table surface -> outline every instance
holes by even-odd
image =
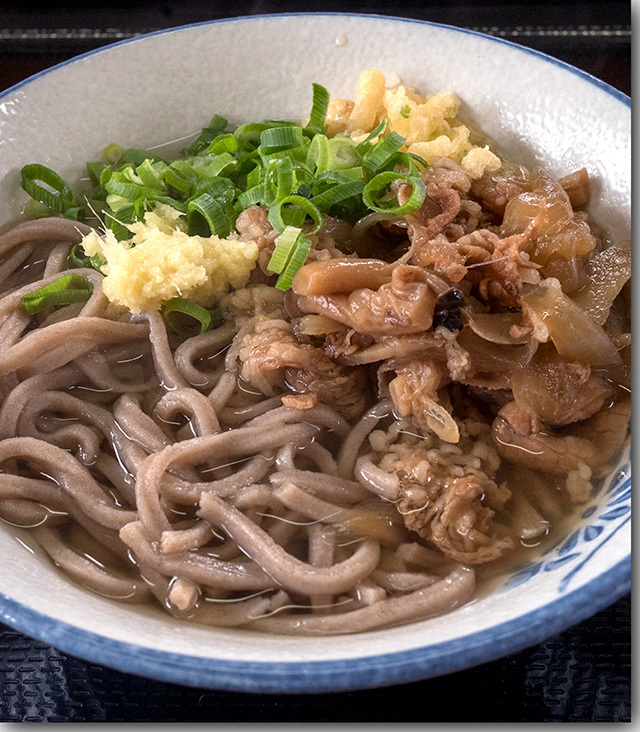
[[[317,695],[255,695],[187,688],[128,675],[74,658],[0,624],[0,721],[98,721],[289,722],[562,721],[630,721],[630,597],[625,597],[590,619],[527,650],[484,665],[439,678],[377,690]],[[541,50],[581,68],[629,95],[631,88],[630,4],[626,2],[515,2],[509,3],[412,0],[402,4],[329,0],[321,3],[310,0],[304,10],[367,12],[418,18],[476,29]],[[61,2],[37,11],[13,0],[5,0],[0,16],[0,91],[41,70],[107,43],[162,28],[230,16],[295,11],[301,6],[289,0],[237,0],[232,10],[222,3],[203,3],[197,0],[106,2],[99,3]]]

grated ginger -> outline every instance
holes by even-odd
[[[118,242],[109,229],[103,237],[93,231],[82,239],[82,246],[87,255],[101,257],[105,263],[102,267],[104,273],[103,290],[106,297],[112,302],[125,307],[134,314],[144,310],[158,310],[166,302],[175,297],[189,298],[209,308],[232,287],[238,289],[246,285],[258,255],[258,247],[254,241],[243,241],[234,233],[227,238],[191,236],[184,231],[177,211],[165,205],[158,205],[154,211],[145,214],[145,221],[128,224],[132,234],[131,239]]]

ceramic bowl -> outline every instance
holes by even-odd
[[[237,123],[260,118],[300,118],[309,110],[311,82],[323,83],[335,97],[353,97],[359,71],[374,66],[427,93],[450,89],[463,99],[463,115],[485,130],[511,158],[529,165],[539,163],[558,177],[586,164],[593,180],[592,214],[615,238],[630,235],[630,99],[602,82],[544,54],[476,33],[417,21],[358,15],[301,14],[244,18],[207,23],[150,34],[92,52],[33,77],[0,95],[0,222],[15,216],[25,198],[19,187],[19,169],[28,162],[45,162],[71,181],[80,176],[85,160],[96,159],[107,142],[116,141],[126,146],[150,147],[194,133],[217,112]],[[324,692],[389,685],[447,673],[519,650],[588,617],[630,590],[630,468],[626,452],[588,504],[570,536],[504,580],[490,593],[446,616],[400,627],[342,637],[314,638],[276,637],[244,631],[190,626],[152,609],[115,604],[69,582],[35,551],[28,537],[0,525],[0,621],[76,656],[132,673],[188,685],[254,692]]]

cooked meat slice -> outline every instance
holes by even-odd
[[[533,469],[561,475],[580,469],[582,463],[593,469],[605,467],[622,446],[628,430],[631,400],[627,399],[601,410],[589,419],[577,425],[573,425],[570,432],[565,429],[555,434],[541,422],[533,410],[511,402],[502,407],[493,423],[492,436],[501,456],[516,463],[523,464]]]
[[[343,329],[330,333],[325,336],[324,349],[331,358],[338,360],[345,356],[352,356],[367,347],[373,344],[374,340],[371,336],[360,334],[352,328],[347,329]]]
[[[415,360],[397,370],[395,378],[389,383],[389,392],[400,416],[412,415],[414,421],[423,434],[433,431],[444,441],[454,443],[459,442],[459,432],[457,424],[449,412],[438,400],[438,389],[448,375],[445,369],[440,363]]]
[[[332,361],[323,350],[297,341],[288,323],[284,321],[261,319],[256,326],[254,333],[245,336],[239,352],[239,358],[242,363],[241,377],[266,395],[271,396],[287,387],[297,394],[315,394],[319,401],[329,404],[350,420],[359,417],[366,407],[366,397],[367,383],[366,374],[361,368],[345,367]]]
[[[319,295],[298,295],[298,305],[303,312],[324,315],[342,323],[362,334],[374,336],[411,334],[427,330],[431,328],[436,299],[427,282],[424,273],[420,268],[404,265],[398,265],[393,268],[390,282],[383,284],[377,289],[362,288],[355,290],[349,294]],[[296,290],[295,281],[292,289]]]
[[[442,234],[456,218],[461,208],[461,194],[451,186],[450,182],[443,182],[439,185],[431,181],[426,184],[426,196],[425,201],[419,210],[406,216],[409,238],[411,242],[410,254],[412,263],[431,268],[438,274],[446,277],[453,282],[459,282],[465,275],[464,261],[457,251],[457,247]],[[398,201],[401,205],[406,202],[411,194],[411,186],[403,182],[397,189]]]
[[[514,370],[511,379],[513,395],[519,405],[533,410],[544,423],[553,426],[562,426],[588,419],[611,401],[613,393],[600,374],[592,371],[590,366],[576,362],[568,362],[561,359],[554,347],[550,344],[541,344],[533,358],[525,368]]]
[[[420,245],[411,261],[422,266],[430,268],[439,275],[447,278],[454,283],[460,282],[465,276],[467,272],[464,257],[460,252],[456,243],[449,240],[445,234],[439,232],[424,245]]]
[[[529,189],[529,173],[524,168],[520,167],[507,176],[499,175],[495,173],[485,172],[482,177],[472,182],[471,187],[472,194],[481,200],[482,204],[491,211],[502,216],[508,201]]]
[[[538,215],[529,224],[522,234],[515,234],[502,239],[496,234],[486,229],[481,229],[460,238],[456,243],[459,252],[463,257],[469,280],[473,282],[481,298],[486,302],[495,301],[510,307],[520,305],[522,288],[524,281],[523,273],[528,272],[527,281],[540,279],[535,273],[539,266],[530,261],[524,250],[530,245],[537,233],[540,222]]]
[[[463,477],[447,477],[443,479],[433,479],[425,486],[417,490],[401,490],[401,499],[397,507],[403,515],[406,527],[435,544],[446,556],[466,564],[482,564],[500,557],[505,550],[514,546],[510,537],[500,537],[492,530],[491,520],[495,512],[484,501],[487,493],[500,491],[495,483],[486,477],[482,478],[476,475],[468,475]],[[425,501],[419,493],[424,493]]]
[[[240,213],[236,221],[236,228],[242,239],[252,240],[256,242],[259,251],[257,263],[261,271],[266,274],[273,274],[267,272],[267,266],[275,248],[275,241],[280,233],[274,229],[267,219],[267,211],[257,206],[251,206]]]
[[[252,240],[256,242],[259,250],[257,262],[260,271],[265,275],[272,277],[274,273],[268,270],[268,265],[280,234],[267,220],[268,212],[259,206],[254,205],[241,212],[236,221],[236,228],[242,239]],[[337,244],[349,249],[351,226],[345,222],[328,216],[323,216],[323,227],[316,235],[310,235],[312,246],[308,256],[308,261],[313,262],[317,260],[333,260],[334,258],[345,257],[345,253]]]

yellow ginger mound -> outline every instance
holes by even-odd
[[[227,238],[191,236],[184,231],[177,211],[161,204],[154,211],[145,214],[145,221],[127,225],[133,235],[130,240],[118,242],[109,229],[103,237],[93,232],[83,238],[82,247],[88,256],[98,255],[105,263],[102,267],[105,277],[102,290],[111,302],[124,306],[134,314],[144,310],[158,310],[166,302],[175,297],[189,298],[209,308],[232,287],[238,289],[246,285],[257,258],[258,248],[255,242],[242,240],[234,233]]]

